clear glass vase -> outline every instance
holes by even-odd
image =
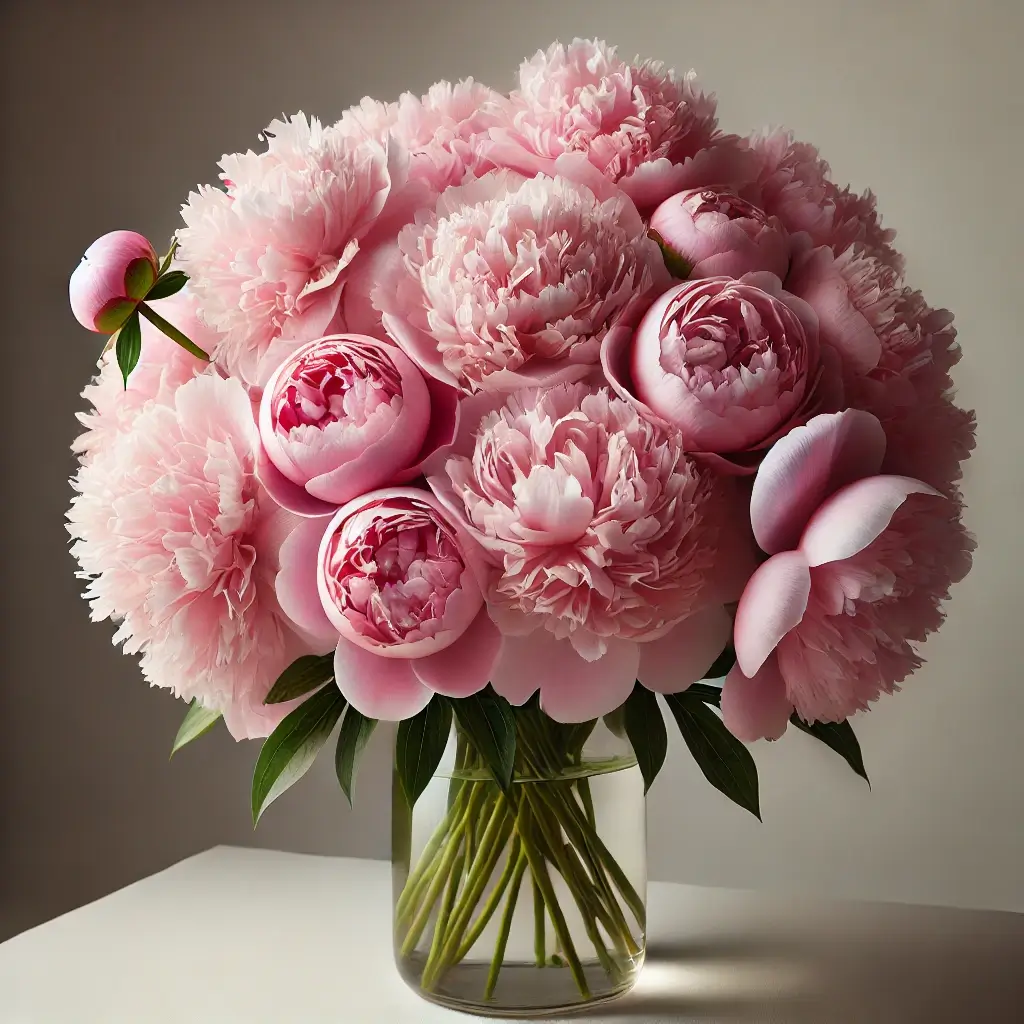
[[[514,779],[508,795],[494,782],[467,738],[454,725],[443,760],[425,791],[411,810],[397,774],[393,785],[393,873],[395,958],[402,978],[424,998],[460,1010],[505,1017],[540,1016],[612,999],[631,989],[645,959],[646,825],[643,781],[630,745],[602,722],[571,726],[556,724],[535,707],[516,708],[517,752]]]

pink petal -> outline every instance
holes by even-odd
[[[800,550],[808,565],[813,567],[851,557],[872,543],[888,526],[894,513],[911,494],[926,494],[942,497],[938,491],[921,481],[899,476],[873,476],[850,484],[835,494],[814,513],[799,542]]]
[[[323,517],[336,511],[337,506],[315,497],[304,488],[285,477],[270,460],[262,446],[258,453],[256,470],[257,478],[274,502],[291,512],[304,517]]]
[[[382,317],[382,325],[389,336],[415,364],[428,374],[450,386],[457,387],[459,383],[454,376],[444,365],[438,352],[436,341],[428,334],[411,326],[402,318],[384,313]]]
[[[354,708],[365,716],[386,721],[398,721],[414,716],[426,706],[434,695],[432,690],[417,679],[409,660],[382,658],[341,638],[335,653],[335,674],[337,683],[343,695]]]
[[[803,553],[798,551],[777,554],[761,565],[748,582],[737,608],[734,631],[737,660],[745,675],[752,677],[762,666],[782,638],[801,621],[806,610],[811,584],[809,568]]]
[[[565,723],[575,723],[587,721],[609,713],[623,703],[632,691],[638,674],[640,656],[639,645],[632,641],[614,638],[608,638],[606,654],[594,661],[586,661],[579,656],[567,640],[555,641],[567,650],[559,653],[541,685],[541,708],[554,720]]]
[[[702,678],[729,641],[733,626],[732,618],[721,605],[715,605],[690,615],[661,638],[640,644],[639,679],[646,688],[659,693],[675,693],[685,689],[694,682]]]
[[[730,732],[743,742],[751,742],[763,738],[774,740],[780,738],[786,730],[794,706],[787,696],[785,681],[779,669],[777,658],[773,656],[766,660],[755,676],[748,679],[736,665],[726,678],[721,695],[721,707],[723,720]]]
[[[279,557],[280,567],[275,584],[278,602],[284,614],[303,631],[313,637],[329,642],[328,647],[336,642],[338,630],[329,622],[318,593],[317,572],[319,547],[328,524],[327,518],[305,520],[293,530],[281,545]]]
[[[460,393],[455,389],[428,375],[424,377],[430,400],[430,418],[427,432],[415,462],[411,467],[395,476],[395,482],[400,483],[414,479],[424,472],[424,463],[442,450],[452,445],[458,433],[460,418]]]
[[[757,473],[750,501],[750,517],[755,536],[761,548],[771,554],[794,548],[811,516],[825,498],[848,483],[877,472],[885,453],[885,433],[876,417],[860,410],[848,409],[843,412],[814,416],[805,426],[797,427],[776,442],[766,455]]]
[[[434,691],[453,698],[465,697],[475,693],[487,685],[502,646],[502,637],[485,609],[481,609],[474,621],[464,634],[450,646],[434,654],[411,662],[413,670],[419,680]]]

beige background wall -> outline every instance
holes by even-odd
[[[929,663],[900,695],[858,724],[874,791],[801,734],[760,750],[763,826],[710,790],[677,743],[650,800],[653,876],[704,883],[805,889],[846,896],[1024,909],[1024,680],[1021,668],[1021,497],[1024,493],[1021,380],[1024,95],[1020,86],[1024,6],[1016,0],[739,0],[505,2],[181,0],[165,4],[8,0],[0,7],[2,312],[5,377],[3,402],[2,677],[0,684],[0,938],[218,842],[255,843],[309,851],[387,856],[388,737],[379,734],[364,768],[356,810],[348,813],[326,762],[268,813],[255,836],[248,821],[248,780],[257,745],[233,746],[224,733],[208,738],[168,764],[167,751],[183,706],[141,684],[135,665],[110,646],[110,627],[89,625],[63,532],[75,407],[97,348],[66,311],[66,279],[86,245],[104,230],[129,226],[164,241],[190,185],[212,179],[219,154],[256,145],[256,133],[273,116],[301,108],[330,120],[366,92],[385,99],[443,78],[473,75],[506,89],[521,58],[556,37],[604,35],[625,50],[695,68],[718,95],[724,127],[739,131],[782,120],[822,148],[840,179],[874,187],[908,257],[910,280],[956,313],[966,356],[957,374],[963,402],[979,408],[979,453],[968,471],[969,522],[981,541],[974,573],[956,592],[947,629],[928,646]]]

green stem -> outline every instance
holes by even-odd
[[[158,314],[146,302],[140,302],[137,308],[140,313],[162,332],[173,340],[192,355],[205,361],[209,361],[209,355],[179,330]]]
[[[475,801],[471,798],[467,803],[465,811],[450,838],[440,862],[427,888],[426,894],[406,935],[401,948],[401,955],[406,958],[413,952],[429,920],[430,915],[450,872],[461,845],[461,836],[472,816]]]
[[[546,964],[546,911],[543,896],[536,879],[531,872],[531,878],[534,908],[534,945],[536,966],[543,968]]]
[[[554,930],[560,943],[571,973],[582,998],[586,1000],[591,998],[590,990],[568,928],[547,872],[547,865],[530,840],[523,834],[523,844],[534,880],[542,894],[544,902],[551,917]]]
[[[473,924],[463,940],[453,959],[453,963],[459,963],[468,956],[495,911],[505,891],[512,881],[520,861],[525,865],[521,849],[521,842],[517,834],[513,838],[506,867]]]
[[[422,895],[422,891],[433,877],[432,871],[443,854],[442,847],[446,838],[451,834],[453,827],[465,812],[465,793],[460,793],[458,798],[424,848],[414,869],[406,881],[396,907],[396,919],[398,923],[404,922],[408,916],[411,909],[415,909]]]
[[[498,936],[485,987],[484,1001],[489,1001],[493,996],[503,962],[523,876],[528,862],[525,852],[519,849],[510,883],[509,895],[502,916]]]
[[[440,953],[444,936],[458,890],[464,862],[467,856],[464,849],[458,856],[453,864],[451,872],[449,876],[447,889],[435,922],[430,951],[428,955],[428,963]]]

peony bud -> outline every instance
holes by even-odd
[[[753,271],[770,271],[781,279],[785,278],[790,252],[789,237],[778,218],[767,216],[762,210],[726,189],[706,188],[680,192],[666,200],[655,210],[650,222],[650,233],[662,247],[668,267],[677,277],[693,279],[714,276],[740,277]]]
[[[89,330],[103,334],[112,334],[121,327],[154,285],[159,272],[158,260],[154,248],[146,238],[136,232],[121,230],[106,234],[91,244],[70,279],[69,296],[72,310],[77,320]]]

